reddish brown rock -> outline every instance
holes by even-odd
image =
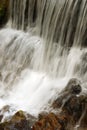
[[[65,129],[67,125],[67,117],[65,116],[57,116],[57,115],[53,113],[49,113],[49,114],[44,115],[37,121],[33,127],[33,130],[65,130]]]
[[[84,128],[84,129],[87,128],[87,95],[83,95],[81,96],[80,97],[80,101],[81,101],[83,106],[83,110],[82,115],[80,119],[81,120],[80,123],[81,121],[80,125],[80,126]]]

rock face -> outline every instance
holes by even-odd
[[[67,121],[68,121],[66,116],[62,115],[64,116],[59,116],[53,113],[48,113],[50,114],[43,115],[41,116],[40,114],[40,117],[38,121],[34,124],[33,129],[34,130],[65,130],[65,129],[67,125]]]
[[[71,79],[68,83],[64,90],[61,93],[58,97],[53,103],[53,105],[52,103],[53,108],[57,110],[59,108],[61,108],[61,113],[59,114],[65,113],[65,114],[68,118],[69,119],[67,125],[69,128],[69,125],[74,127],[76,124],[80,124],[80,128],[81,127],[85,129],[85,126],[87,129],[87,106],[86,108],[87,104],[87,95],[84,94],[83,96],[81,93],[82,89],[80,83],[77,79]],[[79,94],[81,95],[78,95]]]
[[[27,113],[27,117],[26,114],[22,111],[18,111],[18,112],[14,114],[12,118],[10,119],[11,120],[0,124],[0,130],[30,130],[33,128],[31,128],[34,122],[35,118],[32,116],[28,114]]]
[[[52,106],[54,108],[60,108],[69,98],[78,94],[82,91],[81,84],[80,86],[80,81],[76,79],[75,80],[74,78],[70,80],[64,89],[63,91],[62,89],[62,91],[59,95],[58,97],[54,102]]]
[[[80,81],[74,78],[70,80],[64,90],[64,92],[67,92],[73,94],[79,94],[82,90],[80,83]]]
[[[8,20],[9,16],[9,4],[10,0],[0,0],[0,27],[4,26]]]
[[[45,113],[47,114],[43,113],[45,114],[42,113],[39,115],[38,122],[37,119],[30,115],[28,115],[28,118],[26,117],[23,111],[18,111],[11,119],[11,120],[0,124],[0,130],[54,130],[56,129],[61,130],[65,130],[67,123],[68,120],[67,120],[66,116],[62,115],[64,116],[59,116],[53,113]]]
[[[74,130],[74,127],[77,126],[78,126],[78,130],[87,130],[87,97],[86,93],[85,95],[81,93],[81,87],[80,82],[76,82],[78,81],[75,79],[71,79],[73,80],[70,80],[66,87],[60,94],[57,99],[53,102],[52,107],[54,111],[53,113],[52,111],[48,113],[44,112],[39,114],[38,118],[36,118],[22,111],[19,111],[14,114],[8,121],[1,123],[0,124],[0,130]],[[8,111],[9,107],[8,106],[1,109],[4,111]],[[77,94],[79,94],[80,92],[80,95]]]

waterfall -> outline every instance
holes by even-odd
[[[83,91],[86,91],[87,77],[87,46],[86,42],[87,38],[87,0],[10,0],[10,13],[9,24],[4,28],[0,30],[0,84],[1,90],[0,95],[0,99],[2,103],[0,107],[4,104],[13,104],[18,109],[23,109],[33,114],[38,114],[42,110],[46,109],[46,106],[49,107],[49,101],[54,99],[57,93],[61,91],[65,86],[70,78],[75,77],[81,79],[83,86]]]
[[[85,53],[86,56],[86,48],[84,49],[86,45],[86,41],[87,37],[86,38],[87,22],[87,1],[85,0],[61,0],[33,0],[22,0],[24,1],[17,0],[13,1],[11,0],[11,26],[18,29],[23,29],[28,32],[30,29],[35,36],[39,36],[42,40],[42,48],[40,57],[41,61],[38,61],[38,69],[45,69],[47,72],[59,77],[61,76],[63,77],[70,73],[70,69],[71,71],[71,76],[73,75],[77,75],[81,76],[81,74],[83,70],[81,63],[83,59],[82,58]],[[19,7],[20,9],[22,11],[19,11]],[[36,66],[37,62],[35,65]]]

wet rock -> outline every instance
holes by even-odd
[[[19,111],[16,113],[15,114],[11,119],[10,121],[6,122],[0,124],[0,130],[32,130],[32,126],[34,122],[34,117],[32,116],[28,115],[27,116],[26,118],[26,115],[23,111]],[[30,120],[29,117],[29,116],[30,116]],[[28,120],[27,118],[28,117]]]
[[[79,99],[80,98],[74,95],[71,95],[71,96],[65,103],[62,109],[64,112],[65,110],[67,114],[68,112],[68,114],[71,118],[71,123],[75,123],[74,124],[79,120],[81,116],[83,111],[83,107]]]
[[[81,85],[80,81],[74,78],[72,78],[68,83],[64,90],[62,91],[64,92],[68,92],[72,94],[79,94],[82,90],[81,86],[80,83]]]
[[[59,110],[59,109],[61,110],[59,114],[61,115],[65,115],[68,119],[67,130],[70,130],[72,126],[72,130],[73,130],[75,125],[78,124],[81,126],[77,129],[82,128],[81,130],[85,130],[87,127],[87,95],[83,94],[83,95],[76,96],[78,95],[72,94],[70,95],[72,96],[68,96],[67,94],[68,98],[66,96],[67,101],[66,99],[63,105],[61,102],[62,102],[62,98],[58,98],[54,103],[53,105],[54,105],[53,107],[57,109],[55,110]],[[59,105],[60,103],[62,104],[60,109]]]
[[[84,128],[84,129],[87,128],[87,94],[85,95],[86,94],[80,96],[80,101],[83,107],[83,111],[80,119],[80,126]]]
[[[0,0],[0,27],[1,27],[6,24],[7,20],[8,22],[9,14],[9,4],[10,0]]]
[[[5,105],[0,111],[2,113],[4,113],[8,111],[9,113],[10,107],[9,105]]]
[[[3,120],[4,116],[4,115],[7,111],[8,113],[10,109],[10,106],[8,105],[4,106],[0,111],[0,122]]]
[[[87,104],[86,96],[83,95],[77,96],[73,94],[72,94],[65,103],[62,107],[60,113],[58,112],[54,113],[52,112],[46,113],[48,112],[43,112],[39,114],[38,119],[37,119],[31,115],[26,113],[22,111],[19,111],[15,113],[9,121],[5,122],[0,124],[0,130],[71,130],[71,126],[72,126],[72,130],[73,130],[75,125],[81,120],[81,127],[85,129],[87,126],[87,106],[86,102]],[[4,107],[7,112],[8,108],[8,105],[6,109],[6,107]]]
[[[15,113],[15,116],[14,114],[10,121],[2,123],[0,123],[0,130],[66,130],[67,123],[68,121],[67,116],[66,116],[62,114],[63,115],[59,115],[49,112],[51,113],[46,113],[44,112],[39,115],[38,120],[36,120],[36,118],[28,114],[26,116],[26,113],[22,111],[17,111],[19,112]]]
[[[63,103],[64,100],[65,102],[66,96],[64,95],[59,96],[55,101],[54,101],[52,105],[53,109],[57,109],[61,107]]]
[[[68,83],[64,90],[62,91],[58,97],[54,102],[52,105],[52,106],[54,110],[52,113],[52,111],[48,113],[47,112],[43,112],[39,114],[38,118],[33,117],[33,116],[22,111],[19,111],[14,114],[11,118],[10,120],[0,124],[0,130],[73,130],[76,125],[80,124],[80,128],[82,128],[84,130],[87,128],[87,94],[80,93],[82,89],[79,81],[75,79],[71,79]],[[10,110],[9,106],[8,105],[2,108],[3,112],[3,113]],[[79,127],[78,130],[80,130]]]
[[[58,97],[53,103],[52,105],[53,109],[56,109],[57,111],[61,110],[60,113],[60,115],[65,114],[66,117],[67,115],[68,119],[68,125],[66,125],[70,128],[71,125],[74,128],[75,125],[79,123],[77,122],[80,122],[80,127],[85,129],[87,126],[87,94],[83,94],[81,93],[82,89],[80,83],[81,82],[76,79],[71,79],[68,83],[64,90],[62,91]],[[66,129],[68,130],[68,128]]]
[[[87,128],[87,109],[82,113],[82,117],[80,126],[84,128]]]
[[[71,119],[67,122],[72,126],[72,125],[75,126],[77,124],[79,124],[81,128],[85,128],[83,129],[87,128],[87,95],[82,95],[78,96],[74,95],[70,95],[72,96],[67,100],[62,108],[62,113],[65,112],[66,114],[64,115],[67,115],[68,119]]]
[[[34,124],[33,129],[34,130],[65,130],[65,129],[67,125],[67,118],[64,116],[57,116],[57,115],[53,113],[48,113],[50,114],[44,114],[46,115],[42,114],[43,116]]]
[[[80,81],[76,79],[74,79],[74,78],[70,80],[64,89],[59,95],[57,99],[53,102],[52,107],[55,108],[60,108],[64,103],[65,105],[65,102],[69,99],[71,95],[75,95],[79,94],[82,90],[80,83]]]
[[[3,117],[2,113],[1,115],[0,113],[0,123]]]
[[[0,111],[0,116],[1,114],[2,118],[0,122],[6,122],[10,120],[12,116],[15,112],[16,110],[15,109],[15,105],[14,107],[11,103],[10,105],[6,105],[2,107]]]

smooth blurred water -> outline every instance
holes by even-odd
[[[10,6],[11,10],[11,13],[8,25],[9,26],[0,30],[0,108],[6,105],[11,105],[17,110],[21,109],[27,111],[34,115],[38,115],[42,110],[50,111],[50,106],[52,102],[58,95],[66,85],[70,78],[74,77],[80,79],[82,83],[83,92],[87,92],[87,50],[86,43],[87,35],[86,37],[87,27],[87,1],[85,0],[44,0],[14,0],[16,1],[11,0]]]

